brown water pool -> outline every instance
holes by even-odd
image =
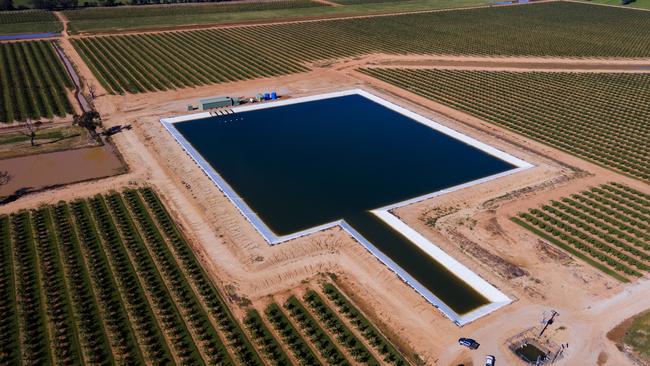
[[[110,146],[95,147],[48,153],[0,160],[0,171],[7,171],[11,177],[8,183],[0,186],[0,197],[9,195],[22,188],[37,189],[54,185],[66,184],[110,176],[121,173],[126,168]]]

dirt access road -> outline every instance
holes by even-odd
[[[420,69],[450,69],[474,71],[503,71],[526,72],[572,72],[581,73],[585,72],[598,73],[650,73],[650,59],[613,59],[605,60],[598,58],[584,58],[580,59],[551,57],[546,58],[532,57],[490,56],[492,57],[443,55],[395,55],[379,53],[342,60],[329,60],[314,62],[308,65],[314,68],[331,68],[341,71],[352,71],[358,68],[397,68]]]

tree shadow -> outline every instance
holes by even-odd
[[[17,200],[24,195],[30,193],[33,188],[31,187],[25,187],[17,190],[14,193],[4,197],[0,197],[0,205],[4,205]]]
[[[55,143],[72,138],[77,137],[82,135],[79,133],[63,137],[50,141],[42,143],[38,143],[34,145],[34,147],[46,145]]]

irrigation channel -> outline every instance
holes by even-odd
[[[77,73],[72,64],[58,44],[53,43],[53,47],[61,59],[75,86],[75,96],[79,104],[82,112],[92,111],[92,108],[85,97],[82,92],[82,87],[80,78]]]
[[[525,162],[364,91],[356,90],[236,107],[233,114],[215,117],[205,113],[166,119],[160,121],[268,242],[273,245],[334,226],[340,226],[414,289],[456,323],[462,325],[510,302],[509,298],[405,224],[389,211],[395,208],[532,167]]]
[[[32,40],[50,38],[60,37],[62,35],[59,33],[50,33],[46,32],[44,33],[30,33],[20,34],[4,35],[0,35],[0,41],[26,40]]]

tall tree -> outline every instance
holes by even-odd
[[[99,112],[92,110],[94,111],[87,111],[82,113],[82,115],[73,115],[73,124],[83,127],[89,130],[95,132],[96,128],[101,126],[102,124],[101,118]]]
[[[36,132],[42,127],[43,123],[40,121],[34,121],[33,122],[31,118],[28,118],[26,122],[24,124],[23,123],[25,130],[20,132],[26,136],[30,137],[31,146],[35,146],[35,144]]]

